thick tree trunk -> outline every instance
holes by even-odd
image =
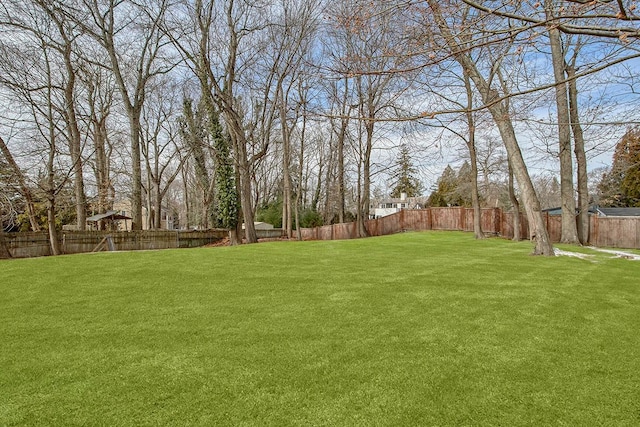
[[[239,124],[234,119],[232,129],[232,138],[234,141],[234,153],[236,157],[236,163],[238,170],[239,184],[238,188],[240,196],[242,215],[244,221],[245,243],[258,243],[257,234],[255,229],[252,194],[251,169],[247,156],[246,147],[246,143],[243,129],[237,127]]]
[[[82,151],[81,135],[79,130],[75,108],[76,103],[74,98],[76,75],[72,65],[71,54],[71,46],[70,41],[66,40],[66,44],[64,52],[65,63],[68,80],[64,89],[66,116],[67,114],[67,125],[69,129],[69,145],[74,175],[74,183],[76,214],[76,222],[78,230],[86,230],[86,198],[84,186]],[[64,35],[64,31],[61,26],[60,32]]]
[[[369,218],[371,185],[371,156],[373,140],[374,124],[373,118],[370,117],[365,127],[366,135],[364,155],[362,161],[362,189],[360,195],[360,200],[357,219],[357,231],[358,237],[369,237],[370,234],[366,228],[366,222]]]
[[[130,138],[131,160],[131,177],[132,181],[131,188],[131,205],[132,213],[131,230],[142,230],[142,180],[140,142],[141,129],[140,120],[140,112],[135,109],[129,111]]]
[[[576,160],[577,176],[578,210],[577,230],[580,243],[584,245],[588,244],[589,236],[589,203],[590,201],[588,187],[587,164],[584,136],[580,122],[578,108],[578,96],[577,83],[575,77],[575,66],[569,66],[566,68],[569,81],[569,98],[571,125],[574,138],[574,151]]]
[[[344,223],[345,219],[345,176],[344,153],[345,142],[348,120],[343,118],[341,121],[341,126],[337,142],[337,173],[338,195],[338,223]]]
[[[512,221],[513,229],[513,239],[511,240],[517,241],[521,240],[521,235],[520,230],[521,226],[520,219],[520,205],[516,196],[514,178],[513,170],[510,164],[508,166],[508,186],[509,198],[512,206],[513,222]]]
[[[98,192],[98,209],[99,213],[103,213],[111,208],[111,204],[109,201],[109,189],[110,185],[109,168],[105,147],[105,140],[103,132],[99,123],[94,123],[94,128],[93,132],[95,156],[95,169]]]
[[[432,10],[434,18],[449,48],[456,60],[470,77],[481,95],[497,126],[506,149],[509,160],[522,193],[522,199],[535,242],[534,255],[555,256],[554,252],[541,210],[539,201],[536,194],[517,140],[509,112],[504,103],[498,101],[499,95],[480,73],[472,60],[458,44],[440,10],[439,3],[435,0],[428,0],[428,4]]]
[[[53,198],[50,196],[47,203],[47,214],[48,232],[50,244],[51,251],[51,255],[60,255],[61,253],[60,247],[58,239],[58,232],[56,228],[55,217],[56,213],[55,202],[55,195]]]
[[[162,196],[160,188],[160,182],[154,182],[155,201],[154,202],[155,219],[154,228],[159,230],[163,228],[162,225]]]
[[[493,104],[490,110],[495,121],[498,127],[503,141],[507,150],[509,161],[513,168],[514,175],[521,189],[523,202],[531,230],[531,235],[535,242],[534,255],[542,255],[553,256],[555,255],[541,210],[539,201],[532,183],[525,163],[511,122],[507,111],[502,109],[502,104]]]
[[[46,191],[47,195],[47,222],[50,245],[51,251],[51,255],[58,255],[61,253],[58,239],[58,235],[56,227],[56,194],[55,171],[54,166],[56,154],[55,145],[55,135],[52,125],[49,130],[50,144],[50,149],[48,154],[47,171],[47,187]],[[49,112],[51,118],[51,109]]]
[[[564,68],[565,63],[560,34],[554,23],[549,23],[547,27],[549,36],[555,83],[555,97],[557,110],[561,193],[562,217],[562,225],[561,242],[572,244],[579,243],[575,217],[576,213],[573,178],[573,169],[571,145],[571,135],[569,105]],[[545,0],[545,10],[547,18],[550,22],[553,18],[553,0]]]

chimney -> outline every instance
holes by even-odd
[[[405,201],[407,197],[407,193],[406,192],[402,192],[400,196],[401,200],[404,201]]]

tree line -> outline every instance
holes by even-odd
[[[480,210],[479,176],[491,157],[482,153],[494,145],[508,166],[501,176],[509,185],[509,205],[527,212],[536,254],[553,255],[526,151],[539,150],[556,162],[563,222],[562,242],[586,243],[590,197],[587,162],[601,147],[602,134],[638,121],[632,108],[637,84],[633,66],[638,57],[639,16],[634,1],[607,2],[546,0],[538,2],[451,0],[251,0],[5,0],[0,7],[0,96],[2,100],[0,138],[3,220],[10,223],[21,214],[32,230],[48,229],[54,255],[59,252],[56,235],[67,214],[82,231],[88,214],[112,210],[119,200],[128,200],[133,229],[160,228],[163,210],[173,210],[181,228],[227,228],[233,243],[256,242],[255,215],[276,205],[289,238],[306,223],[342,222],[353,217],[363,237],[376,184],[385,173],[395,194],[402,187],[419,190],[410,161],[439,144],[461,147],[467,160],[468,194],[474,208]],[[395,168],[384,163],[384,152],[396,154]],[[475,225],[476,237],[483,237],[479,219]]]

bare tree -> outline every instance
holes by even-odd
[[[576,208],[574,194],[570,120],[567,84],[565,80],[565,62],[560,33],[554,22],[555,16],[554,12],[555,6],[553,0],[545,0],[544,7],[547,20],[547,30],[549,37],[554,78],[556,84],[555,95],[558,123],[558,133],[562,203],[562,229],[561,242],[574,244],[579,242],[575,218]]]
[[[358,160],[357,217],[357,232],[360,237],[368,236],[365,223],[369,216],[372,171],[371,166],[374,146],[376,125],[382,117],[384,110],[390,108],[402,90],[393,90],[392,85],[397,76],[394,71],[402,67],[405,59],[400,46],[402,42],[398,16],[392,13],[386,2],[353,0],[344,3],[332,13],[337,28],[334,32],[335,42],[341,49],[332,68],[342,77],[351,79],[354,98],[349,102],[357,108],[358,121],[357,138],[354,145]],[[343,136],[343,120],[339,136]],[[343,112],[346,105],[342,103]]]
[[[164,48],[168,42],[159,29],[158,24],[166,11],[167,4],[163,0],[152,7],[144,7],[134,2],[111,0],[104,2],[96,0],[82,0],[78,8],[73,5],[64,5],[67,16],[72,19],[103,48],[109,59],[109,63],[103,65],[112,71],[121,96],[123,105],[128,118],[131,159],[131,172],[132,182],[131,193],[132,215],[132,230],[142,229],[142,185],[141,148],[141,116],[149,85],[156,76],[167,73],[174,65],[172,61],[167,61]]]
[[[176,87],[165,81],[155,87],[143,109],[142,116],[142,125],[141,149],[146,168],[146,195],[149,228],[156,229],[162,228],[161,224],[163,209],[163,201],[167,192],[180,172],[187,157],[181,155],[178,141],[179,127],[175,110],[177,105],[177,99]]]
[[[522,192],[522,197],[535,241],[534,254],[553,256],[554,252],[536,194],[534,189],[516,137],[507,106],[500,99],[499,92],[491,86],[491,80],[487,80],[481,73],[465,48],[465,44],[459,41],[443,14],[441,4],[433,0],[428,0],[433,18],[445,44],[444,46],[470,77],[497,125],[509,157],[509,161]],[[456,9],[448,8],[448,13],[452,13]]]
[[[87,110],[85,114],[85,130],[92,145],[93,152],[88,159],[94,173],[97,189],[97,212],[103,213],[114,208],[115,190],[112,177],[112,163],[113,145],[111,141],[107,122],[114,106],[114,93],[117,89],[113,85],[111,81],[111,75],[101,67],[87,66],[80,74],[86,93]],[[105,224],[100,224],[101,228]]]

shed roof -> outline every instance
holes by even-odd
[[[640,207],[598,207],[598,214],[605,216],[640,216]]]
[[[113,211],[107,211],[106,213],[98,214],[86,218],[86,222],[97,222],[104,219],[113,220],[121,220],[132,219],[132,218],[121,214],[117,211],[111,210]]]

